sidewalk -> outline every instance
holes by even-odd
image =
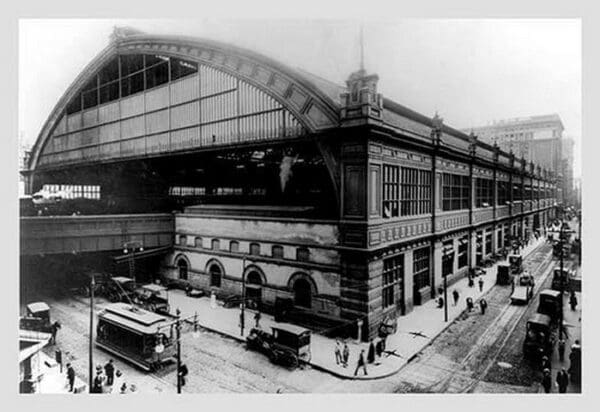
[[[43,377],[39,384],[39,393],[44,394],[71,394],[68,389],[66,370],[66,366],[63,366],[62,374],[59,366],[54,359],[42,352],[40,352],[40,360]],[[74,386],[74,393],[87,393],[87,386],[80,378],[76,376]]]
[[[376,363],[367,365],[368,375],[363,377],[362,370],[357,377],[353,375],[361,348],[368,352],[369,343],[347,340],[350,351],[348,367],[344,368],[336,364],[334,355],[335,339],[325,337],[316,333],[312,333],[311,348],[312,358],[309,364],[315,368],[326,371],[341,378],[362,379],[379,379],[395,374],[447,327],[466,309],[466,298],[471,297],[476,305],[474,310],[479,311],[477,300],[495,285],[496,266],[501,261],[485,270],[483,289],[480,293],[477,278],[474,287],[468,287],[468,279],[464,278],[454,283],[448,290],[448,322],[444,322],[444,310],[437,307],[436,301],[433,299],[420,306],[416,306],[411,313],[398,318],[398,331],[387,338],[386,351],[391,351],[400,356],[384,354]],[[173,290],[168,294],[172,311],[179,307],[182,317],[192,316],[197,313],[199,324],[204,328],[225,335],[243,342],[254,324],[253,312],[247,309],[244,336],[240,335],[239,318],[240,310],[236,308],[228,309],[222,307],[210,308],[210,298],[189,298],[181,290]],[[263,329],[269,330],[271,326],[277,324],[271,315],[262,313],[260,324]],[[524,248],[522,255],[525,257],[546,241],[541,237]],[[456,307],[452,304],[451,290],[457,290],[461,296]]]

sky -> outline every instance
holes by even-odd
[[[581,149],[582,127],[581,103],[582,83],[581,22],[576,19],[446,19],[366,20],[175,20],[25,19],[19,23],[19,134],[25,144],[32,145],[55,104],[82,69],[107,45],[114,26],[131,26],[151,34],[180,34],[222,41],[266,55],[290,66],[300,68],[342,85],[360,65],[360,31],[363,26],[364,64],[367,72],[379,74],[378,91],[388,98],[430,117],[437,111],[448,125],[461,129],[485,125],[501,119],[556,113],[561,117],[565,128],[564,135],[575,139],[575,177],[581,174]]]

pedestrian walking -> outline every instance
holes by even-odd
[[[260,328],[260,323],[261,315],[260,311],[257,311],[254,316],[255,323],[255,327],[258,328]]]
[[[486,300],[482,298],[483,299],[480,299],[479,303],[482,315],[485,315],[485,312],[488,305]]]
[[[69,392],[73,392],[74,389],[75,373],[74,369],[70,363],[67,363],[67,379],[69,387]]]
[[[551,362],[548,357],[544,355],[542,358],[542,362],[541,367],[542,371],[547,370],[551,371],[552,367]]]
[[[466,300],[467,309],[470,313],[471,312],[474,306],[473,299],[471,297],[467,297]]]
[[[119,394],[126,394],[128,389],[127,385],[124,381],[119,390]]]
[[[454,302],[454,306],[456,306],[459,300],[459,293],[455,288],[452,293]]]
[[[438,295],[441,295],[439,296],[443,295],[443,289],[442,287],[438,287],[437,292],[438,290]]]
[[[103,389],[102,390],[103,386],[104,379],[103,379],[101,370],[97,369],[95,378],[94,378],[93,382],[92,393],[96,393],[98,394],[102,393]]]
[[[444,306],[444,301],[443,297],[440,296],[437,300],[437,307],[439,308],[443,308]]]
[[[348,365],[349,357],[349,348],[346,342],[344,342],[343,350],[342,354],[343,358],[343,366],[345,369]]]
[[[336,363],[337,365],[342,364],[343,364],[342,351],[342,349],[341,344],[339,340],[336,340],[335,348],[334,350]]]
[[[178,379],[179,377],[181,387],[185,386],[186,382],[186,378],[189,372],[186,364],[182,364],[180,367],[178,374]]]
[[[361,348],[361,351],[358,357],[357,365],[353,376],[357,376],[358,370],[362,367],[365,376],[368,375],[366,366],[365,355],[365,350]]]
[[[567,391],[567,387],[569,383],[569,378],[565,368],[562,368],[557,374],[556,379],[556,383],[560,394],[561,393],[566,393]]]
[[[572,311],[575,311],[578,303],[577,300],[576,296],[574,291],[572,291],[570,296],[569,303]]]
[[[384,349],[383,348],[383,339],[379,339],[376,344],[375,348],[377,357],[380,358],[381,358]]]
[[[56,338],[58,330],[61,328],[61,324],[57,321],[55,321],[55,322],[51,324],[51,335],[50,344],[52,345],[56,344]]]
[[[552,384],[550,370],[548,369],[544,369],[543,374],[542,383],[545,393],[550,393],[551,391]]]
[[[367,360],[369,364],[374,363],[375,359],[375,347],[373,341],[374,340],[371,340],[369,346],[368,354],[367,356]]]
[[[110,359],[108,363],[104,366],[104,370],[106,375],[106,384],[109,386],[113,386],[115,367],[114,369],[113,359]]]
[[[566,344],[565,340],[561,338],[558,343],[558,349],[559,359],[562,363],[564,361],[564,357]]]
[[[478,282],[479,286],[479,289],[481,293],[483,290],[484,281],[482,277],[480,277]]]

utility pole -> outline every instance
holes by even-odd
[[[95,281],[95,277],[92,272],[91,278],[90,291],[90,322],[89,337],[89,383],[88,381],[89,389],[89,393],[91,393],[93,385],[93,328],[94,318],[93,320],[94,312],[94,297]]]
[[[240,305],[240,311],[241,309],[240,318],[240,333],[243,338],[244,335],[245,312],[245,306],[246,292],[245,294],[246,284],[245,279],[246,259],[244,255],[243,259],[242,274],[242,301]]]
[[[181,394],[182,383],[181,368],[181,343],[180,339],[181,331],[181,325],[180,316],[181,312],[177,308],[176,313],[177,320],[176,321],[176,333],[177,351],[176,355],[177,361],[177,394]]]
[[[447,290],[447,274],[444,274],[443,279],[444,277],[444,318],[445,322],[448,322],[448,309]]]

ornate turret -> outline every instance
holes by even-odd
[[[360,69],[350,75],[346,83],[348,91],[341,94],[341,101],[342,105],[341,114],[341,121],[346,125],[349,123],[355,124],[360,123],[379,123],[382,121],[383,109],[383,99],[382,95],[377,93],[377,83],[379,79],[377,74],[367,75],[365,69]]]

